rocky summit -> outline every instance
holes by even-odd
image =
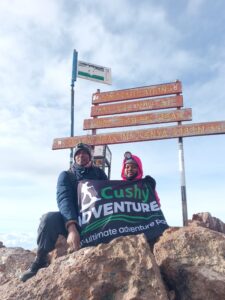
[[[42,269],[32,278],[24,283],[19,280],[19,275],[26,270],[35,257],[35,251],[30,251],[19,248],[7,248],[0,241],[0,300],[7,300],[88,300],[220,300],[225,299],[225,224],[218,219],[213,217],[208,213],[194,214],[187,227],[172,227],[166,230],[154,246],[150,247],[144,235],[135,235],[117,238],[107,244],[101,244],[95,247],[90,247],[68,254],[65,239],[61,237],[58,241],[56,248],[50,255],[50,264],[48,268]]]

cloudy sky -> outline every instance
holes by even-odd
[[[57,177],[61,171],[69,168],[69,150],[51,150],[53,138],[70,136],[70,90],[73,49],[78,50],[78,59],[111,68],[113,84],[109,86],[94,82],[78,79],[75,85],[75,135],[87,134],[82,130],[83,120],[90,115],[91,96],[98,89],[105,91],[137,87],[181,80],[183,86],[184,106],[192,108],[193,122],[225,121],[225,29],[224,18],[225,4],[223,0],[182,0],[178,1],[128,0],[115,0],[111,1],[97,0],[70,1],[62,0],[9,0],[0,2],[0,17],[1,21],[0,34],[0,167],[0,240],[7,246],[20,246],[30,249],[35,247],[36,232],[40,216],[47,211],[57,210],[55,197]],[[184,138],[184,152],[188,210],[189,219],[196,212],[209,212],[225,222],[225,159],[225,135]],[[145,175],[151,174],[156,180],[164,214],[170,226],[182,226],[182,219],[178,146],[177,139],[150,142],[134,143],[110,146],[112,154],[112,179],[119,179],[123,153],[128,150],[142,158]]]

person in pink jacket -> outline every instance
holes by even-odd
[[[138,156],[134,155],[127,151],[124,155],[124,158],[122,166],[121,176],[123,180],[130,180],[128,181],[138,180],[143,178],[143,169],[141,160]],[[148,178],[152,183],[154,188],[155,197],[157,201],[159,206],[160,206],[160,199],[155,188],[156,187],[156,183],[155,179],[148,175],[144,178]]]

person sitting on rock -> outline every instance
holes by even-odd
[[[128,151],[124,153],[124,158],[122,166],[121,176],[123,180],[134,181],[134,180],[138,180],[143,178],[143,169],[141,160],[138,156],[131,154],[132,153]],[[161,206],[160,201],[160,199],[156,190],[156,182],[154,178],[149,175],[148,175],[144,177],[148,180],[150,184],[153,189],[156,201],[157,201],[159,207]],[[148,239],[148,242],[151,249],[153,251],[154,244],[155,244],[159,237],[157,237],[152,239]]]
[[[67,242],[71,251],[77,251],[80,247],[80,240],[78,220],[77,186],[79,181],[87,179],[98,180],[107,180],[107,176],[101,168],[93,166],[92,159],[91,148],[86,144],[81,143],[76,146],[74,153],[74,163],[69,171],[64,171],[59,174],[57,185],[57,203],[59,208],[59,212],[49,212],[42,216],[38,230],[37,244],[38,246],[35,260],[27,271],[21,275],[20,279],[24,282],[30,278],[36,275],[39,269],[43,268],[48,266],[48,253],[52,251],[54,248],[59,235],[63,235],[67,238]]]
[[[122,166],[121,176],[123,180],[129,180],[129,181],[141,179],[143,178],[143,169],[141,160],[138,156],[131,154],[132,153],[128,151],[124,153],[124,158]],[[155,188],[156,187],[156,183],[155,179],[148,175],[144,178],[147,178],[151,183],[154,189],[155,197],[158,204],[160,207],[160,199],[157,192]]]

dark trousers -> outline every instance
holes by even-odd
[[[66,239],[68,234],[68,233],[65,227],[65,224],[62,216],[60,212],[48,212],[42,216],[38,230],[37,244],[38,246],[37,252],[40,256],[44,256],[48,253],[55,249],[55,245],[59,235],[63,235]],[[158,238],[154,238],[156,239],[148,240],[151,250],[153,250],[154,245]],[[77,227],[78,231],[80,230]]]
[[[58,236],[61,235],[67,237],[68,233],[65,227],[65,224],[62,216],[60,212],[48,212],[41,217],[40,226],[39,224],[37,242],[38,247],[37,251],[39,254],[44,253],[48,253],[54,249]]]

